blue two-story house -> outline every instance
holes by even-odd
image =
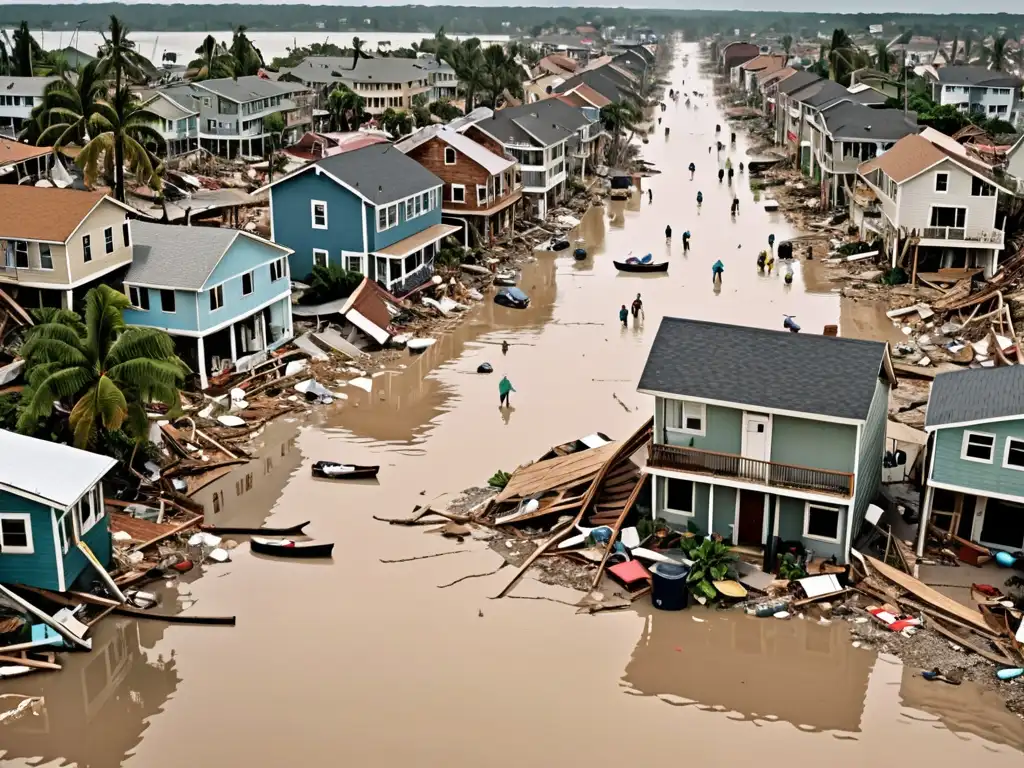
[[[0,429],[0,583],[19,584],[60,591],[67,591],[90,566],[86,556],[77,546],[84,541],[103,566],[110,565],[112,545],[103,499],[102,478],[117,464],[113,458]]]
[[[1024,548],[1024,367],[1015,365],[1001,368],[982,368],[939,374],[933,382],[926,414],[925,430],[928,434],[927,481],[921,513],[917,552],[920,557],[924,554],[925,536],[930,523],[961,537],[998,550],[1017,551]]]
[[[646,471],[653,476],[653,514],[679,527],[693,523],[701,533],[717,533],[735,545],[760,546],[773,534],[786,542],[798,542],[816,555],[847,561],[851,544],[881,481],[889,389],[896,384],[887,344],[665,317],[659,329],[637,389],[654,397],[654,433]]]
[[[124,278],[124,290],[133,306],[123,313],[126,324],[163,329],[175,339],[179,355],[200,377],[201,387],[207,388],[210,376],[232,367],[238,369],[293,338],[289,261],[289,249],[240,230],[206,227],[185,227],[136,221],[131,225],[134,243],[132,264]]]
[[[442,180],[389,143],[380,143],[321,159],[263,188],[269,190],[272,239],[291,250],[291,271],[299,280],[308,277],[315,265],[334,265],[365,275],[398,296],[432,277],[434,260],[442,240],[460,228],[441,223]]]

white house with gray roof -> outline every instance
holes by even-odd
[[[439,76],[450,70],[438,64],[436,60],[412,59],[396,57],[361,58],[354,62],[352,57],[313,56],[305,59],[295,67],[283,72],[279,82],[290,80],[303,83],[317,91],[320,105],[324,105],[324,100],[332,85],[342,84],[363,98],[365,111],[372,116],[381,115],[386,109],[411,110],[415,96],[424,95],[429,101],[434,99],[434,89]]]
[[[41,103],[46,86],[58,79],[54,77],[16,77],[0,76],[0,134],[14,138],[30,117],[33,108]]]
[[[207,388],[210,376],[228,369],[242,370],[265,359],[268,353],[293,337],[289,259],[292,250],[243,231],[222,228],[167,225],[137,221],[133,225],[133,261],[124,279],[124,291],[133,306],[123,313],[126,324],[163,329],[174,338],[179,354],[199,376],[202,388]]]
[[[155,126],[164,139],[165,147],[164,157],[171,159],[195,151],[199,148],[199,112],[191,98],[182,99],[185,103],[180,103],[171,93],[164,91],[157,91],[150,96],[143,95],[143,106],[159,118],[159,123]]]
[[[954,105],[960,112],[982,114],[989,118],[996,118],[1015,124],[1021,119],[1020,89],[1024,81],[1016,75],[976,65],[957,65],[925,69],[925,74],[931,85],[933,100],[942,105]]]

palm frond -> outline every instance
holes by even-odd
[[[110,347],[105,358],[105,364],[108,369],[137,358],[151,358],[159,360],[166,360],[174,358],[175,352],[173,340],[165,333],[155,329],[130,326],[124,330]]]
[[[88,366],[90,361],[77,346],[58,339],[41,337],[37,336],[24,344],[21,353],[30,369],[35,365],[43,363],[59,363],[64,366]]]

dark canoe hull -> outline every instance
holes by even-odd
[[[379,465],[360,465],[348,464],[344,465],[335,462],[317,461],[312,467],[312,476],[321,478],[335,480],[371,479],[376,477],[379,471]],[[324,469],[331,466],[350,466],[354,468],[352,472],[336,475],[328,474]]]
[[[551,245],[551,250],[555,251],[559,251],[567,249],[570,247],[570,242],[567,240],[562,240],[556,242]]]
[[[250,541],[251,550],[256,553],[275,557],[299,559],[328,558],[332,556],[334,544],[314,544],[290,546],[282,546],[254,541]]]
[[[297,535],[301,535],[305,527],[310,524],[308,520],[299,524],[288,527],[244,527],[222,526],[203,526],[200,528],[204,531],[216,534],[259,535],[280,536]]]
[[[668,262],[654,263],[648,264],[630,263],[614,261],[614,265],[617,270],[625,272],[637,273],[656,272],[667,272],[669,264]]]

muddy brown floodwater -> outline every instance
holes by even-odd
[[[916,670],[852,645],[847,624],[765,620],[698,610],[666,615],[647,608],[582,617],[560,603],[517,599],[490,600],[510,576],[509,571],[437,589],[460,576],[494,569],[499,558],[478,541],[461,545],[466,554],[392,565],[379,562],[461,548],[418,529],[388,527],[370,516],[405,516],[416,503],[481,483],[498,468],[509,470],[552,445],[599,430],[620,437],[633,431],[652,407],[634,388],[661,316],[676,315],[778,328],[789,313],[810,333],[841,320],[837,294],[807,291],[799,263],[793,286],[755,272],[755,256],[773,231],[780,240],[795,233],[778,214],[768,215],[754,203],[744,176],[736,177],[742,213],[730,219],[728,187],[718,183],[715,154],[707,151],[723,115],[710,102],[692,110],[670,102],[663,121],[673,129],[667,142],[659,129],[643,152],[663,173],[649,181],[655,198],[591,211],[581,228],[591,256],[580,264],[565,256],[541,255],[525,272],[522,286],[534,301],[525,312],[487,305],[424,354],[375,379],[372,393],[349,389],[350,399],[311,421],[281,420],[266,429],[262,457],[204,491],[225,495],[219,522],[288,524],[309,519],[312,537],[337,543],[331,564],[272,561],[238,547],[231,561],[167,591],[166,600],[205,614],[237,614],[236,628],[165,626],[127,620],[103,621],[92,654],[69,656],[63,670],[0,684],[0,691],[43,694],[47,714],[0,729],[2,765],[163,766],[477,766],[628,765],[666,762],[702,765],[821,763],[836,768],[907,756],[917,765],[1020,766],[1024,727],[994,696],[966,683],[957,688],[923,681]],[[311,480],[308,466],[320,457],[383,465],[377,483],[343,484]],[[648,278],[616,274],[610,260],[631,251],[670,259],[668,275]],[[683,46],[691,64],[672,73],[672,84],[710,92],[710,83],[698,76],[695,46]],[[844,307],[842,324],[866,334],[879,327],[870,307]],[[513,595],[575,600],[576,594],[525,578]],[[640,292],[647,319],[623,330],[616,312]],[[499,412],[497,381],[505,373],[516,386],[510,414]],[[713,292],[710,265],[720,257],[727,267],[721,292]],[[694,248],[683,257],[679,238],[688,228]],[[491,377],[474,373],[483,360],[496,368]],[[740,133],[734,163],[744,156],[745,137]],[[674,228],[671,247],[664,242],[664,225]],[[706,195],[700,212],[694,203],[698,188]],[[694,161],[696,181],[684,169]]]

